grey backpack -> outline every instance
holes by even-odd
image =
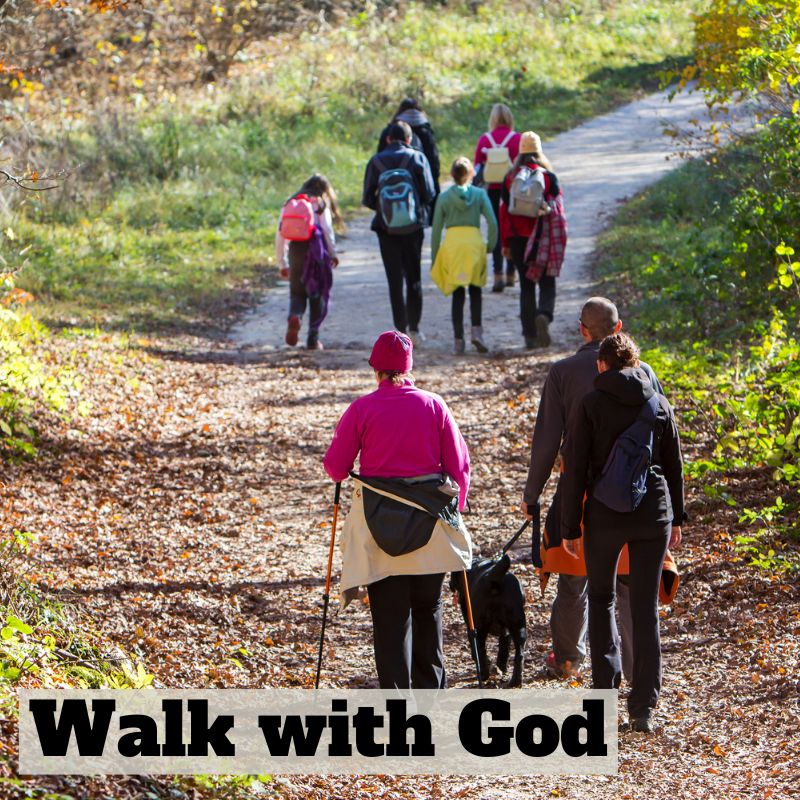
[[[545,190],[544,174],[542,169],[537,168],[521,167],[513,178],[510,189],[509,206],[508,210],[511,215],[535,218],[549,214],[551,209],[544,196]]]

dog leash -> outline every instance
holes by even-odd
[[[504,547],[502,551],[502,555],[505,555],[512,546],[527,528],[531,523],[532,520],[528,519],[524,523],[519,529],[511,538]]]

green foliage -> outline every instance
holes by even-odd
[[[800,365],[798,265],[792,244],[800,221],[800,207],[790,175],[798,156],[794,150],[781,150],[797,136],[796,120],[782,118],[753,139],[706,162],[690,162],[627,205],[618,216],[611,230],[601,237],[600,273],[615,282],[621,279],[635,288],[633,330],[657,346],[644,353],[681,410],[681,423],[703,444],[703,457],[687,464],[687,475],[703,484],[705,496],[735,507],[740,503],[725,486],[729,477],[747,481],[750,474],[767,483],[767,498],[747,499],[740,520],[759,529],[737,540],[737,545],[759,568],[794,569],[800,562],[796,552],[785,552],[797,538],[797,513],[800,508]]]
[[[160,102],[136,93],[128,106],[99,110],[56,130],[42,131],[42,147],[82,167],[60,192],[30,200],[18,232],[31,260],[21,283],[47,305],[47,315],[60,320],[77,317],[105,326],[160,327],[212,317],[236,289],[253,287],[272,258],[275,226],[282,202],[314,170],[329,175],[346,209],[358,208],[365,161],[402,96],[417,95],[433,121],[439,140],[444,171],[455,156],[472,153],[494,102],[504,101],[515,110],[518,129],[534,128],[547,137],[629,99],[644,89],[656,88],[662,68],[686,56],[691,43],[689,14],[697,0],[580,0],[571,4],[497,2],[432,7],[412,4],[390,15],[371,8],[333,28],[311,30],[296,39],[275,39],[243,58],[239,75],[227,84],[215,84]]]

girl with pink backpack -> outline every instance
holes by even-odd
[[[323,349],[319,336],[319,328],[327,313],[333,279],[332,270],[340,263],[336,254],[334,226],[341,231],[343,224],[334,189],[326,177],[317,172],[307,180],[296,194],[289,198],[282,210],[276,238],[276,259],[282,276],[290,281],[290,300],[285,343],[291,346],[297,345],[303,315],[308,305],[311,310],[307,337],[307,348],[311,350]]]

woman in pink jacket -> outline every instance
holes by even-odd
[[[438,395],[416,388],[410,373],[413,363],[411,339],[403,333],[388,331],[378,336],[368,362],[374,371],[378,389],[353,401],[340,419],[324,460],[324,467],[331,478],[338,482],[348,477],[358,456],[360,476],[365,479],[426,479],[443,476],[451,478],[453,511],[464,509],[469,485],[470,468],[467,447],[445,402]],[[396,560],[400,574],[391,574],[367,585],[373,624],[376,665],[381,688],[445,688],[446,681],[443,657],[441,592],[445,569],[455,568],[434,558],[429,574],[421,574],[417,565],[415,574],[404,574],[402,556]],[[392,559],[382,554],[384,573]]]

